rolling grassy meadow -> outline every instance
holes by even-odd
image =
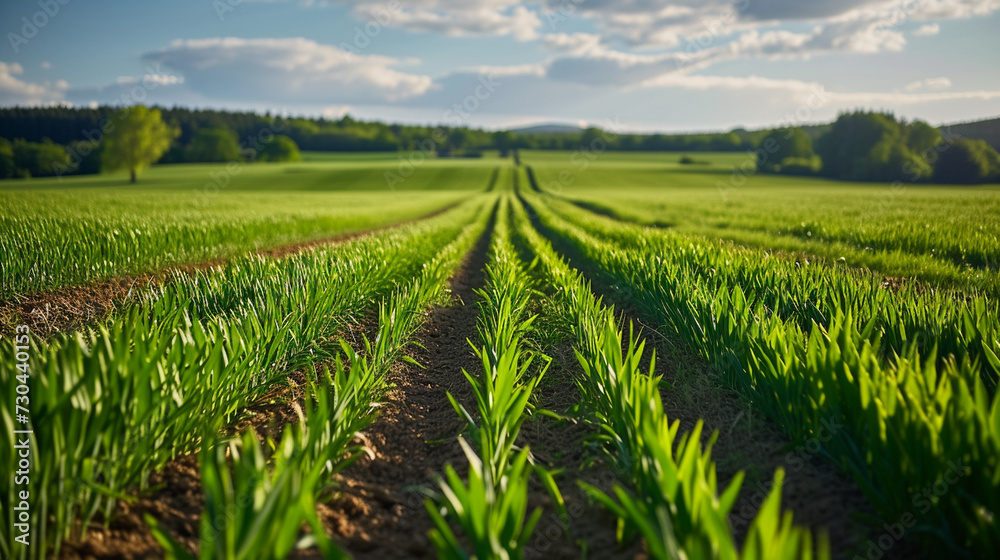
[[[187,164],[153,166],[135,186],[116,174],[4,182],[0,188],[1,299],[12,318],[0,341],[0,390],[27,398],[0,403],[0,418],[11,431],[30,413],[31,507],[22,517],[14,484],[1,490],[0,548],[4,558],[626,558],[812,559],[869,557],[988,558],[1000,555],[1000,280],[1000,184],[971,187],[843,182],[757,173],[745,154],[669,153],[521,151],[516,157],[413,159],[399,152],[359,155],[306,153],[303,162],[247,165]],[[158,276],[81,327],[42,336],[17,326],[46,295],[148,273]],[[17,465],[14,448],[2,447],[0,464]],[[23,546],[20,523],[40,544]]]

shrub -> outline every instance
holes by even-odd
[[[687,155],[685,155],[680,158],[679,163],[683,165],[708,165],[710,162],[702,160],[697,160]]]
[[[810,158],[798,158],[792,157],[784,158],[777,167],[776,172],[783,174],[794,175],[814,175],[819,171],[820,167],[818,158],[814,156]]]

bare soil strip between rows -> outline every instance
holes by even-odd
[[[361,458],[337,476],[338,498],[320,507],[319,512],[330,534],[357,559],[412,558],[433,558],[433,550],[426,536],[432,526],[424,506],[424,499],[428,490],[435,488],[433,474],[442,472],[444,464],[451,462],[462,473],[465,460],[455,437],[466,427],[447,400],[448,391],[464,404],[472,402],[471,389],[461,370],[477,371],[478,363],[466,338],[475,338],[479,296],[473,291],[485,284],[484,268],[491,227],[478,242],[449,282],[452,294],[449,304],[432,308],[416,336],[416,343],[407,353],[423,367],[402,363],[390,372],[391,389],[376,421],[365,430],[366,443],[372,454]],[[306,550],[302,558],[318,557]]]
[[[616,305],[625,320],[634,320],[643,327],[643,334],[656,350],[658,373],[668,385],[661,392],[667,418],[680,421],[682,432],[692,430],[699,419],[704,421],[703,444],[715,430],[720,433],[711,453],[716,464],[720,488],[724,488],[739,470],[745,471],[746,477],[730,518],[738,543],[744,539],[749,525],[771,487],[775,469],[784,467],[785,477],[782,487],[782,508],[793,513],[796,524],[828,530],[834,558],[851,557],[866,540],[868,528],[853,517],[856,513],[873,515],[873,509],[857,485],[823,458],[820,439],[795,447],[773,422],[753,410],[752,406],[721,379],[706,362],[685,344],[638,321],[644,314],[596,264],[590,262],[578,251],[539,222],[530,205],[525,204],[534,225],[573,266],[591,280],[593,291],[608,303]],[[830,430],[837,432],[836,422],[830,422]],[[647,360],[651,349],[647,348]]]
[[[69,332],[94,323],[105,317],[135,293],[148,286],[168,279],[176,272],[187,273],[222,266],[245,254],[245,252],[227,257],[168,267],[160,270],[99,281],[85,285],[61,288],[50,291],[21,295],[0,303],[0,336],[6,337],[12,334],[15,325],[27,325],[34,334],[46,339],[63,332]],[[435,217],[457,206],[461,201],[446,206],[425,215],[375,228],[338,234],[320,239],[296,242],[258,250],[257,254],[270,258],[281,258],[297,254],[316,247],[341,243]]]

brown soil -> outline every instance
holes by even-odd
[[[16,325],[27,325],[32,333],[43,339],[47,339],[58,333],[72,331],[96,322],[112,313],[116,308],[127,304],[129,300],[143,289],[155,283],[167,281],[177,272],[186,273],[222,266],[240,255],[218,258],[201,262],[169,267],[155,272],[123,276],[86,285],[62,288],[50,291],[19,295],[0,303],[0,336],[9,336]],[[271,258],[282,258],[300,253],[316,247],[343,242],[437,216],[454,207],[457,203],[445,207],[423,216],[372,229],[338,234],[320,239],[292,243],[258,250],[257,254]]]
[[[57,333],[75,330],[110,314],[118,304],[122,304],[153,281],[153,275],[147,274],[120,278],[83,286],[17,297],[0,305],[0,336],[7,336],[12,333],[15,325],[27,325],[32,333],[46,340]]]
[[[337,476],[337,495],[318,509],[328,532],[357,559],[434,558],[434,551],[427,538],[432,523],[424,507],[424,498],[437,489],[435,478],[449,462],[462,474],[466,461],[456,441],[465,426],[446,399],[449,392],[474,414],[471,391],[462,371],[478,372],[481,365],[466,340],[475,337],[478,311],[474,289],[483,286],[488,236],[483,237],[451,282],[452,304],[430,310],[409,354],[424,367],[401,364],[390,373],[394,384],[380,415],[363,436],[371,452]],[[713,451],[722,488],[741,469],[748,475],[730,521],[741,540],[761,498],[768,493],[775,468],[783,466],[788,474],[782,487],[783,508],[794,512],[797,524],[828,528],[836,556],[846,556],[866,537],[863,529],[849,518],[850,512],[871,512],[860,490],[826,463],[810,445],[794,449],[773,423],[761,418],[698,357],[647,327],[644,334],[658,352],[658,371],[672,386],[661,392],[669,418],[681,420],[682,430],[690,430],[699,418],[705,422],[705,440],[716,429],[720,435]],[[638,541],[621,550],[615,542],[615,518],[588,499],[575,482],[581,479],[607,491],[616,480],[614,470],[604,462],[599,449],[588,441],[593,427],[536,414],[523,428],[519,443],[529,445],[537,464],[562,471],[555,476],[572,519],[566,534],[545,489],[534,483],[530,496],[531,507],[542,507],[545,512],[530,543],[526,558],[644,558],[644,553]],[[84,542],[70,542],[61,557],[134,559],[163,556],[142,516],[150,514],[192,551],[196,547],[200,512],[203,506],[197,457],[187,456],[174,461],[152,477],[153,490],[119,505],[119,513],[107,529],[95,526]],[[254,427],[260,434],[275,437],[277,428],[296,419],[304,376],[298,372],[252,408],[234,428]],[[564,414],[580,399],[572,379],[581,372],[569,346],[564,344],[544,350],[555,358],[536,394],[538,407]],[[614,298],[613,287],[591,268],[598,290]],[[356,327],[359,332],[370,332],[375,326],[370,316]],[[316,558],[316,550],[298,551],[295,557]]]
[[[408,353],[424,367],[405,364],[391,372],[392,387],[379,417],[364,433],[372,455],[362,457],[337,477],[338,494],[334,500],[318,509],[329,533],[357,559],[414,558],[434,558],[433,550],[426,536],[432,525],[424,506],[424,498],[437,487],[433,477],[449,462],[461,473],[466,461],[457,441],[465,426],[445,396],[449,392],[472,411],[471,389],[461,370],[476,372],[480,366],[466,338],[474,337],[478,309],[474,290],[485,284],[484,267],[488,238],[485,234],[451,281],[451,304],[431,309],[416,337],[417,342]],[[316,551],[304,551],[300,557],[315,557]]]

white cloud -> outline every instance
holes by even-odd
[[[588,52],[556,58],[548,64],[546,76],[556,80],[593,85],[602,85],[626,87],[639,84],[651,79],[680,70],[685,63],[677,53],[669,53],[658,55],[648,55],[632,54],[598,48]]]
[[[925,80],[925,86],[931,89],[945,89],[950,88],[952,84],[950,79],[943,77],[937,78],[932,78]]]
[[[795,80],[779,80],[754,76],[744,77],[688,75],[678,74],[661,78],[646,84],[650,86],[679,88],[691,90],[707,90],[724,89],[742,91],[762,91],[783,92],[787,97],[782,102],[792,106],[796,104],[811,103],[814,99],[826,106],[831,106],[851,108],[861,106],[895,107],[942,101],[969,100],[985,100],[1000,99],[1000,90],[983,90],[959,92],[941,92],[911,93],[912,89],[926,88],[931,89],[941,89],[950,87],[951,83],[947,78],[933,78],[914,83],[920,85],[916,88],[907,87],[907,93],[889,92],[837,92],[829,91],[820,83]]]
[[[69,85],[63,80],[58,80],[54,83],[46,82],[40,84],[27,82],[18,78],[24,71],[22,66],[18,63],[7,63],[0,61],[0,105],[6,106],[17,105],[46,105],[57,104],[63,101],[65,97],[65,92]]]
[[[940,26],[937,24],[926,24],[921,26],[913,32],[913,35],[918,36],[933,36],[938,34],[940,30]]]
[[[138,77],[130,76],[121,76],[117,77],[113,85],[116,86],[127,86],[131,85],[142,84],[148,89],[153,89],[160,86],[164,86],[179,85],[184,83],[184,78],[181,76],[156,72],[151,72]]]
[[[907,93],[864,92],[834,94],[836,99],[852,106],[872,106],[876,105],[890,107],[894,107],[945,101],[965,101],[978,100],[982,101],[1000,99],[1000,90],[974,90],[976,91],[948,92]]]
[[[906,85],[903,89],[908,92],[923,89],[948,89],[952,85],[951,80],[945,77],[939,77],[937,78],[930,78],[916,81]]]
[[[211,38],[173,42],[164,49],[144,55],[144,61],[162,64],[178,71],[191,89],[203,95],[222,99],[249,100],[283,103],[313,103],[328,104],[361,101],[395,101],[419,95],[427,91],[432,82],[429,77],[401,72],[393,68],[401,62],[386,56],[358,54],[303,38],[265,39]]]
[[[334,105],[323,108],[322,115],[325,118],[333,120],[338,120],[350,112],[351,107],[347,105]]]
[[[461,73],[474,73],[479,75],[503,77],[510,76],[544,76],[546,72],[544,64],[524,64],[522,65],[494,66],[485,65],[467,68],[460,70]]]
[[[667,126],[677,131],[708,127],[767,126],[828,122],[840,112],[865,107],[931,120],[960,120],[974,114],[995,112],[1000,96],[1000,89],[957,92],[941,90],[947,82],[939,78],[922,79],[920,91],[831,91],[824,82],[772,78],[756,75],[704,75],[686,70],[669,70],[672,61],[662,55],[636,55],[599,49],[584,55],[556,58],[539,74],[536,67],[513,66],[508,68],[485,67],[474,70],[492,70],[497,80],[496,91],[480,100],[461,120],[455,116],[463,113],[455,108],[481,84],[481,76],[470,69],[441,77],[429,93],[395,106],[429,110],[428,119],[449,124],[499,123],[506,115],[523,115],[526,107],[541,116],[536,121],[621,118],[637,129],[651,130]],[[627,80],[628,86],[617,80]],[[384,108],[374,114],[384,114]]]
[[[678,71],[689,73],[726,61],[744,58],[808,58],[815,55],[842,52],[870,53],[903,51],[907,41],[900,26],[914,14],[892,10],[885,0],[848,2],[835,8],[817,6],[812,2],[791,10],[792,16],[806,19],[830,15],[805,33],[773,28],[773,22],[748,21],[748,10],[756,18],[765,18],[780,1],[754,5],[744,0],[738,0],[732,5],[712,0],[707,5],[715,10],[714,15],[704,17],[706,7],[676,6],[656,10],[658,4],[649,0],[627,0],[620,4],[602,0],[580,4],[585,13],[598,19],[609,31],[604,35],[581,33],[550,33],[542,37],[545,44],[565,52],[549,62],[550,76],[559,79],[589,83],[612,83],[617,79],[628,85]],[[656,55],[636,55],[629,52],[615,51],[605,46],[608,37],[620,38],[633,47],[647,45],[676,46],[670,51]],[[653,22],[671,20],[665,28],[653,29]]]
[[[827,21],[867,6],[885,5],[887,0],[806,1],[796,0],[677,0],[670,2],[659,0],[589,0],[576,4],[572,14],[593,19],[603,31],[605,40],[620,40],[632,46],[703,48],[717,44],[736,33],[769,26],[781,21]],[[564,15],[566,0],[545,0],[547,12]],[[564,18],[547,18],[552,32]]]
[[[546,37],[546,44],[566,50],[546,63],[546,75],[554,79],[596,85],[632,86],[675,73],[690,74],[722,62],[746,58],[807,58],[817,54],[841,51],[860,52],[899,51],[905,43],[902,34],[894,30],[881,28],[883,21],[862,18],[816,27],[809,33],[799,33],[783,30],[749,30],[726,42],[695,49],[673,50],[658,54],[639,54],[611,49],[601,44],[588,34],[553,34]]]
[[[145,83],[150,83],[155,84],[158,86],[184,84],[184,78],[180,76],[165,74],[147,74],[142,77],[142,81]]]
[[[577,32],[572,34],[562,33],[553,33],[542,36],[543,43],[548,46],[573,53],[581,53],[593,50],[601,43],[601,35]]]
[[[49,61],[42,61],[40,65],[42,69],[46,69],[47,70],[51,68],[51,65]]]
[[[571,16],[593,19],[599,28],[602,43],[611,44],[617,40],[633,48],[674,48],[686,51],[700,51],[727,43],[737,35],[751,31],[765,32],[776,25],[791,22],[815,22],[814,43],[802,47],[808,50],[866,52],[899,51],[907,44],[900,26],[904,23],[988,15],[1000,9],[1000,0],[844,0],[840,1],[766,0],[675,0],[668,3],[661,0],[588,0],[580,3],[569,1],[574,9],[566,11],[567,0],[544,0],[543,15],[550,34],[560,33],[559,26]],[[928,23],[913,33],[920,36],[936,34],[940,29],[937,23]]]
[[[355,18],[367,23],[376,23],[380,26],[399,27],[412,31],[437,33],[448,36],[509,35],[518,40],[531,40],[537,38],[537,32],[542,24],[536,12],[527,8],[518,0],[409,0],[404,2],[400,0],[363,0],[357,1],[337,0],[352,7]]]
[[[865,15],[831,23],[820,28],[814,36],[806,46],[811,50],[820,51],[842,51],[866,53],[874,53],[886,51],[895,52],[901,51],[907,43],[902,32],[894,27],[890,19]]]

